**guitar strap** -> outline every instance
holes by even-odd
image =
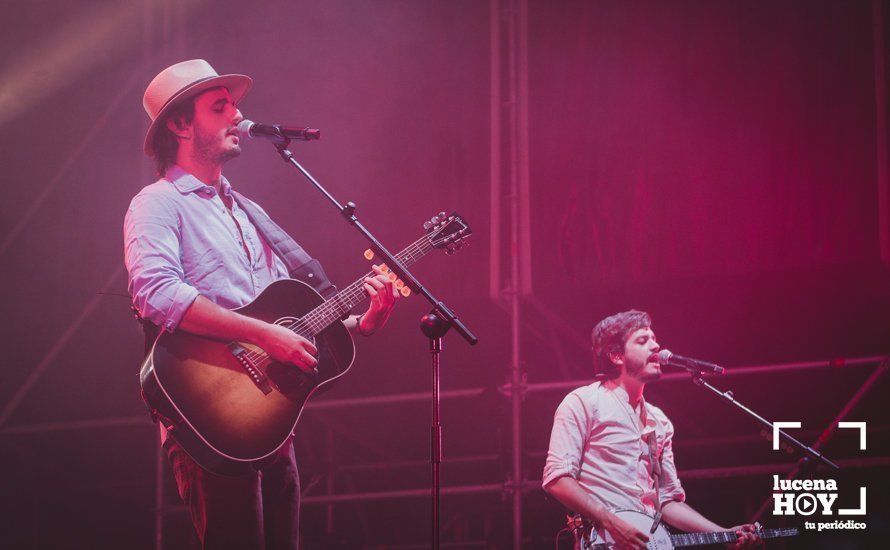
[[[658,452],[657,437],[656,431],[654,430],[649,434],[648,441],[649,453],[651,469],[651,474],[654,480],[655,494],[655,515],[653,523],[650,529],[650,534],[654,534],[661,521],[662,515],[660,497],[660,488],[662,471],[661,456]]]
[[[284,263],[291,278],[301,281],[311,286],[326,299],[335,294],[337,290],[327,277],[319,262],[312,257],[262,210],[255,204],[232,189],[232,194],[239,206],[246,214],[250,221],[276,254]]]

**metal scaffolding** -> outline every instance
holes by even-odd
[[[528,9],[527,0],[490,0],[491,57],[490,160],[491,235],[489,292],[491,300],[504,306],[509,313],[511,349],[509,378],[503,392],[510,397],[512,445],[510,477],[504,486],[511,496],[513,548],[519,550],[522,542],[522,499],[526,484],[523,468],[522,421],[522,404],[526,388],[521,345],[522,317],[522,297],[531,295],[530,195],[529,182],[527,23]],[[501,268],[504,255],[508,261],[508,269]],[[507,242],[507,250],[503,249],[502,242]]]
[[[502,494],[510,500],[513,548],[520,549],[523,539],[523,494],[540,490],[540,479],[526,479],[523,460],[523,400],[529,393],[565,391],[587,384],[589,379],[527,384],[524,368],[521,332],[529,329],[523,321],[525,309],[544,314],[549,323],[563,324],[560,330],[581,348],[587,343],[562,320],[533,298],[532,287],[532,262],[530,238],[530,220],[528,46],[528,0],[489,0],[490,30],[490,256],[489,297],[510,315],[510,358],[504,384],[498,389],[510,402],[511,444],[509,478],[495,483],[443,487],[441,494],[447,497],[474,494]],[[95,305],[95,298],[84,306],[79,318],[51,349],[0,412],[0,435],[8,438],[15,435],[133,426],[156,432],[147,416],[8,426],[6,422]],[[172,0],[162,0],[160,14],[154,7],[158,2],[144,1],[145,16],[143,65],[107,109],[112,113],[154,58],[185,52],[183,30],[179,26],[181,8]],[[334,493],[333,475],[348,469],[375,468],[375,463],[337,467],[329,453],[329,470],[322,486],[326,494],[306,494],[301,503],[307,506],[328,506],[326,531],[334,531],[333,505],[429,497],[429,488],[368,492]],[[886,144],[886,108],[884,104],[883,27],[880,2],[875,0],[875,65],[879,126],[878,149],[880,224],[885,229],[890,223]],[[428,403],[431,397],[429,391],[378,396],[338,399],[321,399],[308,403],[307,410],[316,411],[406,403]],[[184,508],[165,503],[166,458],[159,446],[152,479],[155,486],[155,549],[164,547],[164,514]],[[684,479],[702,479],[750,476],[789,471],[788,465],[763,464],[682,471]],[[827,360],[783,364],[741,367],[726,371],[729,378],[830,368]],[[443,400],[474,399],[491,390],[485,386],[440,392]],[[841,466],[853,468],[890,465],[890,457],[837,461]],[[887,360],[881,356],[846,359],[844,368],[872,367]],[[39,207],[39,199],[13,232],[0,245],[0,255],[7,249],[33,210]],[[448,463],[498,460],[496,454],[449,458]],[[890,232],[881,231],[881,253],[885,262],[890,262]],[[415,467],[418,461],[388,462],[388,468]],[[115,284],[123,273],[120,267],[110,275],[106,287]],[[663,381],[687,380],[687,374],[665,374]],[[95,128],[81,141],[81,149],[94,136]],[[60,175],[52,180],[41,198],[58,183]],[[78,157],[80,148],[71,152],[71,159]],[[65,173],[67,161],[58,173]],[[144,162],[143,171],[148,172],[148,163]],[[331,436],[325,441],[331,449]]]
[[[415,467],[428,462],[407,460],[399,462],[357,464],[339,467],[332,463],[323,482],[306,487],[302,501],[304,506],[327,506],[329,520],[326,529],[333,532],[333,506],[341,504],[361,504],[384,501],[421,499],[429,496],[429,487],[396,490],[333,493],[333,476],[346,471],[370,469],[384,466],[389,469]],[[873,380],[887,370],[888,358],[882,355],[841,360],[819,361],[740,367],[727,370],[725,379],[834,369],[842,362],[844,369],[857,369],[878,366],[868,379]],[[154,434],[156,429],[147,416],[10,426],[0,429],[0,436],[9,436],[65,431],[88,430],[127,426],[142,427]],[[428,391],[361,398],[321,399],[307,403],[306,410],[325,411],[392,404],[427,403],[430,397]],[[684,470],[679,473],[686,480],[755,476],[793,471],[794,465],[776,463]],[[156,486],[155,521],[155,547],[164,548],[164,518],[168,513],[185,512],[185,506],[166,504],[163,488],[166,477],[166,459],[160,448],[153,477]],[[441,495],[448,497],[478,494],[500,494],[509,497],[512,505],[518,489],[510,478],[503,482],[442,487]],[[568,381],[526,384],[526,393],[563,392],[587,384],[590,380],[566,380]],[[890,466],[890,455],[860,459],[838,460],[843,468],[870,468]],[[449,400],[473,399],[490,392],[490,388],[476,387],[458,390],[442,391],[441,398]],[[728,439],[747,441],[759,436],[736,436],[732,438],[709,438],[686,442],[688,446],[725,444]],[[446,463],[497,461],[498,455],[476,455],[449,459]],[[523,494],[541,491],[540,479],[523,480],[521,490]],[[873,384],[869,383],[860,388],[843,409],[848,412]],[[686,373],[672,373],[662,377],[663,382],[679,382],[689,379]],[[886,434],[890,426],[870,426],[869,433]],[[325,494],[309,494],[316,486],[324,486]],[[531,457],[540,458],[544,453],[527,453]],[[804,432],[801,436],[812,437],[817,432]],[[521,544],[523,538],[516,536],[513,544]],[[505,391],[512,381],[500,388]]]

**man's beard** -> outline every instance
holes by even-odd
[[[646,382],[652,382],[656,381],[660,379],[662,375],[661,371],[657,371],[654,373],[644,375],[641,379],[641,381]]]
[[[224,148],[219,146],[217,140],[212,136],[203,134],[201,131],[196,131],[195,136],[194,152],[196,157],[205,164],[220,165],[240,155],[241,151],[240,145],[236,145],[231,148]]]
[[[662,374],[660,369],[653,373],[643,373],[648,363],[644,363],[643,365],[638,367],[630,366],[628,373],[630,376],[644,383],[652,382],[660,379]]]

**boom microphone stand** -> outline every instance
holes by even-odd
[[[282,141],[274,144],[284,161],[292,165],[303,174],[310,183],[329,200],[351,226],[355,228],[370,244],[371,249],[380,257],[384,259],[387,265],[412,291],[421,295],[433,305],[433,310],[445,322],[452,327],[471,345],[475,345],[479,340],[452,311],[445,303],[435,298],[429,290],[400,262],[385,248],[355,216],[356,204],[350,201],[344,206],[331,194],[295,159],[291,151],[287,149],[291,140],[282,136]]]
[[[722,391],[712,385],[704,380],[702,372],[690,367],[680,367],[684,368],[691,373],[693,382],[698,386],[708,390],[724,401],[733,405],[756,420],[761,424],[771,430],[771,433],[776,433],[783,439],[814,459],[834,470],[840,470],[839,466],[827,458],[820,452],[793,437],[734,398],[732,391]]]
[[[471,345],[475,345],[479,340],[457,317],[445,303],[435,298],[429,290],[371,234],[369,230],[355,217],[356,204],[350,201],[344,206],[330,193],[298,162],[287,148],[291,140],[282,133],[273,144],[284,161],[293,166],[320,192],[328,199],[348,223],[358,231],[370,244],[371,248],[386,264],[412,291],[421,295],[434,306],[431,312],[421,320],[422,331],[429,338],[433,367],[432,423],[431,434],[431,492],[432,506],[431,547],[435,550],[439,549],[439,506],[440,486],[439,469],[441,461],[441,443],[442,435],[439,414],[440,399],[439,392],[439,370],[443,336],[452,327]],[[318,139],[318,132],[308,139]]]

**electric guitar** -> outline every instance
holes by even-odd
[[[291,279],[284,279],[271,283],[251,302],[233,311],[285,327],[312,342],[318,349],[316,372],[306,373],[293,365],[276,362],[259,347],[245,342],[224,342],[180,331],[170,333],[162,330],[141,366],[140,381],[143,396],[153,415],[164,423],[186,451],[206,470],[225,475],[238,475],[271,460],[293,433],[305,403],[313,392],[344,375],[352,364],[355,354],[354,341],[341,320],[358,304],[368,298],[363,286],[364,278],[376,275],[369,272],[325,301],[310,285]],[[403,264],[410,265],[433,250],[440,249],[451,255],[473,231],[458,215],[441,213],[423,225],[427,233],[395,256]],[[395,281],[404,296],[409,293],[408,288]]]
[[[626,510],[614,512],[618,517],[649,536],[647,548],[653,550],[665,550],[684,547],[717,544],[731,544],[737,541],[737,535],[732,531],[705,533],[692,533],[670,534],[661,522],[653,533],[649,533],[655,518],[643,512]],[[576,534],[576,548],[583,550],[604,550],[616,548],[615,541],[607,531],[593,529],[591,524],[577,516],[569,519],[569,526]],[[760,528],[754,532],[762,539],[795,536],[799,534],[797,528],[764,529]]]

